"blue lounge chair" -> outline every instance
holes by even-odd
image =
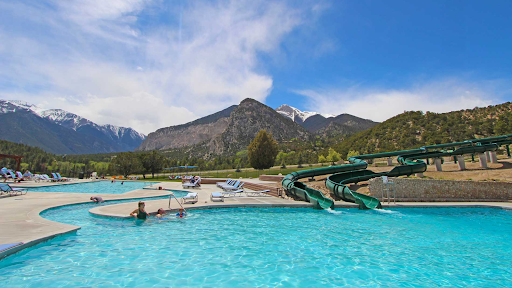
[[[223,186],[221,185],[229,185],[229,184],[232,180],[233,179],[228,179],[224,182],[216,182],[217,187],[219,187],[219,188]]]
[[[224,191],[225,189],[226,188],[237,187],[240,183],[240,181],[238,180],[233,180],[229,183],[224,185],[220,185],[220,189],[221,187]]]
[[[9,184],[5,183],[0,183],[0,195],[3,194],[9,194],[9,196],[18,195],[18,194],[23,195],[27,193],[27,188],[12,188]],[[24,194],[22,193],[25,192]]]
[[[52,177],[52,178],[49,179],[53,182],[61,181],[60,180],[56,175],[55,173],[51,173]]]
[[[68,181],[71,180],[65,177],[62,177],[58,171],[56,174],[57,175],[60,180],[61,178],[61,181]]]
[[[224,186],[221,188],[225,191],[230,191],[239,190],[243,189],[244,182],[238,181],[236,181],[238,182],[234,184],[236,185],[230,186]]]
[[[11,171],[13,170],[9,170],[9,173],[11,177],[14,181],[15,182],[19,182],[24,179],[22,178],[24,177],[19,177],[15,174]]]
[[[41,179],[42,179],[48,182],[53,182],[53,180],[46,174],[42,174],[44,175],[40,175]]]

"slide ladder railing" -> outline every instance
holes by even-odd
[[[389,205],[391,200],[395,203],[396,203],[396,190],[395,183],[393,179],[388,177],[389,176],[382,176],[382,184],[383,182],[382,191],[382,198],[381,196],[382,201],[388,200],[387,201]]]

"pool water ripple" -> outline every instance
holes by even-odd
[[[176,287],[310,287],[318,286],[333,287],[345,286],[352,287],[435,287],[444,285],[455,287],[510,287],[512,282],[511,262],[512,234],[512,211],[477,208],[401,209],[388,212],[360,211],[353,209],[339,209],[344,213],[337,214],[302,208],[240,208],[191,211],[186,219],[151,220],[146,222],[96,217],[86,212],[94,206],[85,204],[53,209],[42,213],[42,217],[83,227],[74,235],[63,235],[0,261],[0,281],[10,287],[72,287],[76,286],[131,287],[163,286]]]

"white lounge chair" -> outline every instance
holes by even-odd
[[[235,185],[231,186],[227,186],[221,187],[224,189],[222,190],[228,191],[232,191],[244,189],[242,187],[244,186],[244,182],[237,181],[237,183]]]
[[[245,191],[246,195],[249,196],[261,196],[263,195],[267,196],[271,196],[267,194],[264,194],[270,192],[270,190],[263,190],[261,191]]]
[[[199,181],[195,181],[197,182],[191,183],[190,182],[184,183],[183,182],[182,187],[186,189],[189,188],[199,188],[200,186],[200,185]]]
[[[238,193],[241,197],[241,195],[244,191],[242,188],[241,190],[231,191],[225,191],[219,192],[224,195],[231,196],[231,195],[236,196]]]
[[[186,196],[182,197],[182,204],[188,203],[192,203],[193,204],[198,202],[198,197],[197,193],[188,193]]]
[[[233,180],[231,181],[227,184],[220,184],[222,185],[218,186],[224,190],[227,186],[228,188],[230,187],[234,187],[238,185],[239,185],[240,181],[238,180]]]
[[[46,174],[42,174],[44,175],[40,175],[42,179],[47,181],[48,182],[53,182],[53,180]]]
[[[222,193],[218,192],[212,192],[210,198],[212,202],[218,201],[223,202],[224,202],[224,197]]]
[[[15,174],[10,170],[9,169],[9,174],[15,183],[16,182],[18,181],[19,183],[22,179],[23,181],[23,179],[22,175],[20,178],[17,174]]]
[[[5,183],[0,183],[0,195],[5,194],[9,194],[9,196],[11,196],[19,194],[23,195],[23,191],[25,195],[27,192],[27,188],[12,188],[9,184]]]
[[[22,175],[24,180],[32,180],[34,179],[34,175],[31,172],[27,171]]]

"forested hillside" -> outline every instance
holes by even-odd
[[[407,112],[396,116],[368,130],[358,133],[335,145],[335,150],[341,153],[344,158],[350,150],[365,154],[417,148],[426,145],[446,143],[508,134],[512,134],[512,102],[507,102],[500,105],[442,113],[436,113],[415,111]]]

